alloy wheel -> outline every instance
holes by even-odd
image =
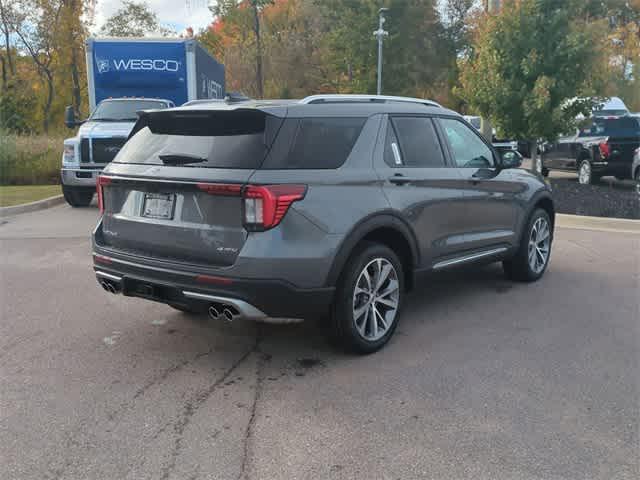
[[[528,246],[528,260],[530,268],[534,273],[539,274],[545,267],[548,261],[550,250],[550,246],[551,236],[549,224],[545,218],[539,217],[535,221],[531,230]]]
[[[396,319],[399,303],[399,283],[396,270],[391,262],[384,258],[375,258],[368,263],[360,273],[356,282],[353,297],[353,320],[357,331],[366,341],[377,341],[387,333]]]
[[[589,184],[591,180],[591,166],[589,162],[585,161],[580,165],[579,174],[579,183],[582,184]]]

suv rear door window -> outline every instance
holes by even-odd
[[[446,167],[443,153],[431,119],[424,117],[393,117],[387,129],[387,143],[385,147],[385,161],[389,166],[396,167],[400,166],[417,168],[440,167]]]
[[[271,151],[263,165],[262,169],[335,169],[344,164],[360,134],[366,118],[318,117],[310,118],[289,118],[284,121]]]

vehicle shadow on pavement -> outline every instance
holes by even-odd
[[[488,295],[503,294],[509,292],[516,284],[506,279],[499,264],[495,264],[484,267],[467,267],[425,276],[417,281],[412,292],[406,296],[404,307],[396,335],[390,344],[402,344],[404,335],[413,335],[413,330],[421,325],[427,325],[446,320],[455,313],[461,302]],[[210,329],[219,335],[244,336],[256,336],[261,350],[271,356],[290,363],[294,369],[298,368],[301,358],[303,364],[312,364],[311,358],[323,362],[328,358],[346,358],[350,356],[328,340],[327,319],[308,320],[297,324],[278,325],[238,321],[232,324],[221,321],[212,321],[203,316],[190,317],[183,319],[198,328]]]

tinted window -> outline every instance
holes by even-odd
[[[453,119],[440,119],[444,131],[451,149],[451,152],[457,165],[464,168],[486,168],[494,166],[493,154],[491,149],[482,141],[476,133],[460,121]]]
[[[263,169],[331,169],[340,167],[346,160],[359,136],[366,119],[362,118],[326,118],[318,117],[297,119],[291,118],[284,121],[272,149],[263,165]]]
[[[637,118],[629,116],[614,118],[594,118],[592,123],[585,128],[581,129],[580,134],[581,137],[588,136],[640,136],[640,123]]]
[[[159,155],[181,155],[204,158],[206,162],[183,165],[187,167],[204,167],[250,169],[258,168],[266,153],[267,149],[264,132],[244,135],[214,136],[193,136],[154,134],[146,127],[135,134],[125,145],[113,161],[117,163],[152,164],[164,164]]]
[[[392,138],[388,132],[385,159],[390,166],[421,167],[443,167],[445,163],[443,154],[432,122],[429,118],[421,117],[394,117],[387,131],[391,130]],[[398,139],[401,162],[399,165],[393,145],[396,135]]]
[[[147,110],[168,108],[166,102],[161,102],[150,100],[124,100],[122,101],[107,101],[100,103],[92,115],[90,120],[113,121],[137,121],[137,112],[141,110]]]

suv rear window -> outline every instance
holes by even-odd
[[[344,164],[360,134],[366,118],[316,117],[312,118],[289,118],[284,121],[270,153],[263,164],[263,169],[335,169]]]
[[[157,134],[152,133],[148,127],[144,127],[129,140],[114,159],[115,163],[148,164],[164,164],[159,155],[182,155],[205,158],[205,162],[183,165],[187,167],[231,168],[238,169],[255,169],[259,167],[268,149],[264,133],[255,133],[243,135],[215,136],[192,136]]]
[[[203,158],[207,161],[183,165],[192,168],[273,169],[326,169],[337,168],[345,162],[355,143],[367,118],[290,118],[285,120],[267,115],[261,128],[247,121],[246,127],[232,128],[226,123],[228,130],[225,135],[189,135],[153,133],[148,126],[140,129],[125,145],[113,161],[117,163],[146,164],[164,164],[160,156],[174,155]],[[205,133],[206,125],[188,125],[184,122],[174,128],[184,129],[175,133],[189,132],[196,127],[200,129],[197,133]],[[162,124],[157,130],[164,132]]]

